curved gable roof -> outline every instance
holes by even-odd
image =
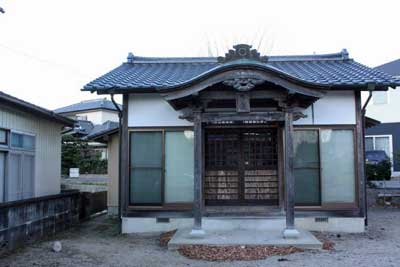
[[[153,92],[157,90],[173,89],[196,80],[210,73],[217,72],[222,69],[233,67],[242,67],[257,66],[274,72],[291,80],[295,80],[305,84],[331,88],[356,87],[364,87],[371,82],[384,89],[400,85],[400,80],[380,71],[372,69],[349,58],[347,51],[344,50],[338,53],[319,55],[281,56],[269,56],[266,61],[258,61],[242,59],[222,63],[218,58],[212,57],[168,58],[135,57],[130,55],[127,62],[106,74],[87,84],[82,90],[103,93],[122,91],[137,92]]]

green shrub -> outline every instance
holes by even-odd
[[[368,181],[383,180],[390,180],[391,176],[391,163],[388,159],[377,164],[366,164],[366,176]]]

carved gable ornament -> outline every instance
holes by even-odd
[[[223,84],[230,86],[241,92],[248,91],[254,88],[256,85],[264,83],[265,81],[260,79],[254,78],[234,78],[232,79],[231,79],[223,81]]]
[[[255,49],[251,49],[252,45],[243,44],[233,45],[233,49],[230,49],[225,55],[225,57],[218,57],[218,62],[223,63],[236,60],[245,59],[258,61],[262,62],[266,62],[268,57],[264,56],[260,56],[260,53]]]

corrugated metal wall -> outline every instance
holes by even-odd
[[[42,196],[52,194],[58,194],[60,190],[61,162],[61,133],[62,125],[28,113],[6,107],[0,107],[0,127],[12,130],[35,134],[36,138],[35,161],[35,196]]]

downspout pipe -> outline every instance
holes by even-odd
[[[111,96],[111,100],[118,112],[119,122],[119,134],[118,132],[119,140],[119,150],[118,157],[119,155],[118,162],[118,218],[120,222],[120,227],[119,231],[121,232],[122,231],[121,224],[122,219],[121,214],[122,216],[121,197],[121,157],[122,149],[121,151],[122,146],[121,146],[122,126],[122,120],[123,114],[121,109],[114,99],[114,95],[112,92]]]
[[[365,218],[365,226],[368,226],[368,215],[367,194],[367,186],[366,175],[365,154],[365,131],[366,125],[365,118],[367,105],[368,105],[372,97],[372,92],[373,92],[375,88],[375,84],[368,84],[367,88],[369,93],[368,97],[361,110],[362,122],[362,133],[364,153],[363,152],[364,174],[364,201],[363,206],[364,204]]]

